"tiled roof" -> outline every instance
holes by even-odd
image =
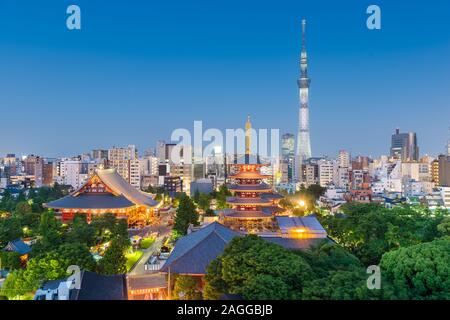
[[[20,255],[24,255],[29,253],[31,250],[30,246],[29,246],[20,239],[15,239],[17,240],[10,241],[6,246],[4,250],[6,251],[10,251],[19,253]]]
[[[263,211],[243,211],[235,210],[233,211],[229,211],[225,213],[224,213],[226,217],[233,218],[268,218],[272,217],[272,213],[270,212],[267,213]]]
[[[309,233],[322,233],[326,234],[326,230],[325,230],[317,219],[315,215],[308,215],[310,216],[298,217],[294,217],[280,216],[276,217],[279,226],[282,232],[289,229],[296,228],[307,228]]]
[[[129,201],[126,197],[122,195],[117,196],[108,193],[104,194],[81,194],[77,196],[69,195],[60,199],[51,202],[46,204],[46,207],[50,208],[59,209],[63,208],[72,209],[118,209],[131,207],[135,205],[133,202]]]
[[[197,231],[191,233],[179,239],[176,243],[174,249],[160,271],[168,273],[170,268],[170,273],[201,275],[206,274],[206,269],[210,262],[222,253],[226,245],[236,236],[240,235],[217,222],[213,222],[207,226]]]
[[[271,201],[267,199],[256,198],[252,198],[234,197],[227,197],[226,200],[227,203],[234,204],[259,204],[264,205],[264,204],[268,205],[271,204]]]
[[[139,205],[143,205],[152,207],[157,205],[159,203],[154,200],[150,194],[145,193],[138,190],[132,186],[124,179],[119,175],[115,169],[98,169],[96,172],[97,175],[106,185],[119,194],[122,194],[128,199],[134,203]]]
[[[58,209],[62,208],[85,209],[110,209],[127,208],[136,205],[140,205],[150,207],[154,207],[159,203],[152,199],[151,195],[140,191],[131,186],[123,177],[119,175],[115,169],[97,169],[95,175],[90,178],[91,179],[96,176],[108,187],[116,194],[107,193],[107,194],[102,193],[96,194],[79,192],[83,189],[84,185],[72,194],[61,199],[45,204],[45,207]]]
[[[101,275],[93,272],[83,271],[81,281],[81,288],[78,290],[71,290],[70,295],[70,300],[127,300],[127,295],[125,275],[111,275],[113,276]]]
[[[270,191],[273,189],[269,185],[265,183],[260,183],[262,184],[241,184],[243,185],[234,184],[228,185],[228,189],[232,190],[233,191],[244,191],[248,190],[253,191]]]
[[[261,194],[261,198],[266,199],[271,199],[269,200],[278,199],[282,199],[285,197],[282,195],[277,193],[273,193],[273,192],[271,193],[265,193]]]

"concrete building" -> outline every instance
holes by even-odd
[[[439,154],[438,159],[436,159],[432,164],[432,173],[433,179],[437,186],[450,187],[450,156],[440,155]]]
[[[285,133],[287,134],[282,135],[281,142],[281,165],[287,167],[283,171],[287,175],[282,176],[281,180],[285,183],[292,183],[294,180],[294,171],[295,149],[295,136],[289,133]]]
[[[338,164],[338,166],[341,168],[349,168],[351,163],[351,157],[349,152],[345,150],[340,150],[338,154],[338,160],[337,158]]]
[[[400,131],[397,127],[395,134],[392,135],[391,140],[391,146],[390,153],[391,157],[405,161],[419,161],[419,148],[417,144],[417,140],[416,133],[411,132],[407,133],[400,133]]]
[[[69,185],[76,189],[80,188],[84,184],[88,177],[88,173],[83,170],[83,162],[80,160],[67,159],[63,159],[59,161],[57,170],[58,174],[56,178],[56,182],[63,185]]]
[[[326,187],[332,184],[334,184],[335,176],[335,172],[337,169],[337,165],[335,161],[334,160],[326,159],[322,159],[318,161],[318,167],[319,183],[322,187]]]
[[[115,168],[120,175],[130,184],[137,189],[140,189],[141,178],[140,169],[140,163],[137,150],[134,145],[130,145],[125,148],[121,148],[113,147],[108,150],[108,167]]]

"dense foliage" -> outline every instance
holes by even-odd
[[[185,235],[190,224],[198,225],[199,215],[197,211],[196,207],[193,201],[189,196],[183,195],[180,199],[175,218],[174,223],[174,229],[178,234]]]
[[[184,275],[177,275],[172,296],[173,300],[197,300],[201,299],[202,295],[199,289],[199,284],[197,279],[193,277]]]
[[[205,294],[205,299],[215,299],[223,293],[228,293],[240,295],[247,299],[299,299],[306,282],[314,276],[312,270],[306,261],[298,255],[277,245],[269,243],[256,236],[247,236],[234,238],[221,256],[210,265],[207,271]]]
[[[377,204],[370,204],[350,203],[342,206],[343,215],[328,215],[321,218],[322,225],[327,229],[329,235],[341,245],[359,258],[365,265],[378,264],[383,254],[391,250],[416,244],[430,241],[440,236],[446,230],[444,218],[449,216],[448,210],[436,210],[433,214],[430,210],[420,207],[414,207],[406,206],[389,209],[383,207]],[[437,230],[439,225],[441,225],[441,231]]]
[[[400,299],[450,299],[450,238],[442,238],[427,243],[423,243],[395,250],[384,254],[380,263],[383,273],[388,281],[392,282],[395,293],[395,298]]]

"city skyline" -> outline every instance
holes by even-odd
[[[311,112],[313,156],[335,156],[340,149],[347,149],[353,154],[376,156],[389,153],[390,136],[398,126],[402,132],[416,132],[421,155],[443,153],[448,139],[449,98],[448,94],[450,37],[445,31],[445,15],[450,5],[440,0],[431,8],[414,1],[406,7],[381,0],[382,30],[370,31],[365,26],[367,3],[327,4],[326,11],[321,4],[286,2],[286,6],[271,12],[271,4],[261,3],[256,7],[249,4],[241,5],[242,11],[236,13],[237,2],[226,3],[221,13],[203,15],[208,8],[206,3],[192,5],[144,4],[140,9],[109,4],[105,13],[100,2],[77,1],[82,10],[82,31],[69,32],[64,26],[66,3],[56,5],[44,1],[42,5],[32,4],[25,14],[15,3],[4,4],[0,13],[1,28],[0,57],[0,107],[7,122],[1,123],[10,138],[1,140],[0,154],[36,154],[53,157],[74,155],[94,149],[133,144],[143,151],[162,139],[169,141],[171,130],[178,128],[191,128],[194,120],[203,120],[208,128],[243,128],[243,123],[235,121],[250,114],[255,128],[280,128],[280,134],[297,132],[298,94],[294,81],[298,78],[298,55],[300,51],[301,18],[306,17],[309,26],[308,35],[309,68],[314,75],[314,86],[311,92]],[[424,105],[427,114],[417,113]],[[124,20],[119,24],[112,23],[119,18]],[[201,27],[207,23],[208,31]]]

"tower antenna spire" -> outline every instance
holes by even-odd
[[[300,57],[300,76],[297,82],[299,90],[299,123],[297,139],[297,145],[295,170],[296,182],[302,182],[302,165],[307,159],[311,158],[311,148],[309,126],[309,95],[310,79],[307,72],[308,64],[306,45],[306,19],[301,19],[302,29],[302,41]]]
[[[302,47],[302,51],[306,51],[306,19],[302,19]]]

